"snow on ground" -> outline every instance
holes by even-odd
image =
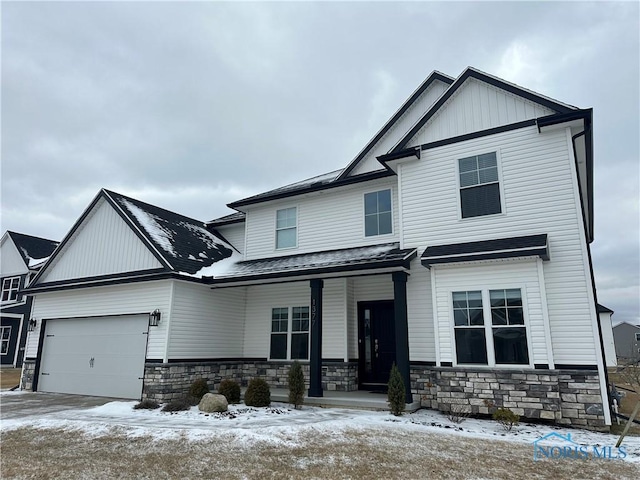
[[[168,413],[157,410],[134,410],[135,401],[114,401],[95,408],[68,410],[1,421],[1,431],[8,431],[23,427],[44,428],[56,428],[79,431],[92,436],[106,435],[115,431],[133,437],[150,437],[157,440],[181,438],[196,441],[223,435],[232,437],[241,444],[252,444],[259,441],[272,444],[295,443],[297,437],[308,433],[335,434],[344,431],[384,430],[393,429],[411,431],[531,444],[542,437],[554,432],[564,437],[571,434],[571,440],[581,446],[592,447],[614,446],[618,439],[616,435],[545,425],[523,423],[506,432],[496,421],[468,418],[459,424],[449,421],[445,415],[433,410],[423,409],[411,414],[395,417],[385,412],[304,406],[298,411],[286,404],[273,402],[271,407],[257,408],[243,405],[229,405],[229,411],[221,414],[204,414],[195,407],[183,412]],[[623,442],[627,455],[625,461],[640,463],[640,437],[628,436]],[[13,395],[15,392],[2,392],[0,396]]]

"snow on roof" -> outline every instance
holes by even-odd
[[[59,242],[43,238],[9,231],[8,233],[19,251],[29,269],[35,270],[41,267],[49,258],[59,244]]]
[[[105,190],[106,194],[121,207],[123,212],[155,248],[165,261],[175,271],[191,275],[206,267],[231,256],[236,250],[213,231],[208,230],[203,222],[140,201],[117,193]]]
[[[246,214],[243,212],[235,212],[228,215],[214,219],[208,222],[207,221],[207,226],[220,226],[229,224],[236,223],[244,222],[246,218]]]

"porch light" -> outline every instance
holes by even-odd
[[[149,314],[149,326],[158,326],[160,322],[161,318],[161,313],[159,309],[155,309],[154,311]]]
[[[28,331],[30,332],[34,331],[37,325],[37,319],[33,318],[31,318],[28,323]]]

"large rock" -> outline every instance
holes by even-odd
[[[206,393],[202,398],[198,406],[199,410],[203,412],[209,413],[218,412],[224,412],[228,410],[228,403],[226,397],[223,395],[218,394]]]

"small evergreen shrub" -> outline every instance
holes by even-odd
[[[249,383],[244,397],[245,405],[249,406],[262,407],[269,406],[271,402],[269,385],[263,379],[257,378],[253,378]]]
[[[189,396],[194,398],[194,402],[197,398],[196,406],[205,394],[210,392],[207,382],[207,380],[202,378],[197,378],[191,385],[189,391]]]
[[[402,376],[395,363],[393,363],[388,384],[388,401],[392,415],[399,416],[404,412],[406,404],[405,402],[406,394],[404,382]]]
[[[160,404],[154,400],[148,399],[144,399],[133,407],[135,409],[146,409],[153,410],[159,408]]]
[[[236,404],[240,402],[241,390],[239,384],[233,380],[229,379],[223,379],[218,388],[218,393],[225,396],[229,404]]]
[[[289,403],[294,405],[297,410],[303,404],[305,387],[304,375],[301,364],[296,359],[291,366],[288,376],[289,398]]]
[[[175,399],[164,405],[162,409],[163,412],[173,412],[189,410],[191,408],[191,404],[184,398],[179,399]]]
[[[520,417],[508,408],[499,408],[493,413],[492,418],[498,422],[506,431],[510,431],[514,425],[518,425]]]

